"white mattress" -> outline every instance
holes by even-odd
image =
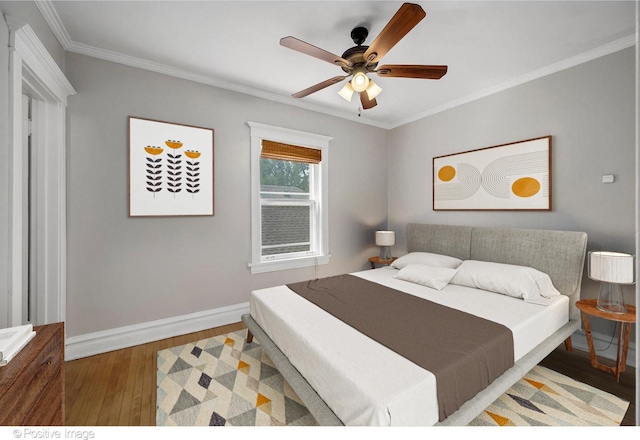
[[[438,422],[438,410],[435,375],[367,337],[303,298],[285,286],[252,291],[250,299],[250,312],[252,317],[269,336],[345,425],[366,426],[431,426]],[[398,270],[387,267],[352,274],[504,325],[514,333],[514,353],[516,361],[568,322],[569,298],[563,295],[557,297],[547,306],[532,304],[500,294],[450,284],[440,291],[393,278]]]

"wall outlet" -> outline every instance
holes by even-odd
[[[603,175],[602,178],[602,183],[614,183],[615,179],[614,175]]]

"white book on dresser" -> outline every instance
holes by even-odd
[[[5,365],[35,336],[32,324],[28,324],[24,325],[7,328],[0,329],[0,366]]]

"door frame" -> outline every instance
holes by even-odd
[[[9,326],[22,325],[23,297],[26,293],[22,278],[24,267],[22,241],[24,233],[23,227],[23,180],[22,95],[26,93],[39,101],[38,109],[37,146],[38,151],[36,219],[37,225],[37,241],[36,264],[38,316],[33,318],[38,325],[66,320],[66,115],[67,97],[76,93],[71,85],[28,23],[5,15],[5,20],[10,31],[9,44],[9,143],[9,293],[8,298]]]

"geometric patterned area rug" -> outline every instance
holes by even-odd
[[[318,424],[266,355],[258,342],[246,343],[246,329],[157,352],[157,393],[156,426],[309,426]]]
[[[620,424],[628,408],[629,403],[617,397],[583,383],[574,380],[556,372],[537,365],[525,376],[471,422],[469,426],[615,426]]]
[[[254,337],[253,343],[246,343],[246,329],[176,347],[158,351],[156,426],[313,426],[318,424],[299,398],[266,355]],[[468,426],[614,426],[620,424],[630,403],[607,393],[540,366],[536,366],[524,377],[471,422]]]

